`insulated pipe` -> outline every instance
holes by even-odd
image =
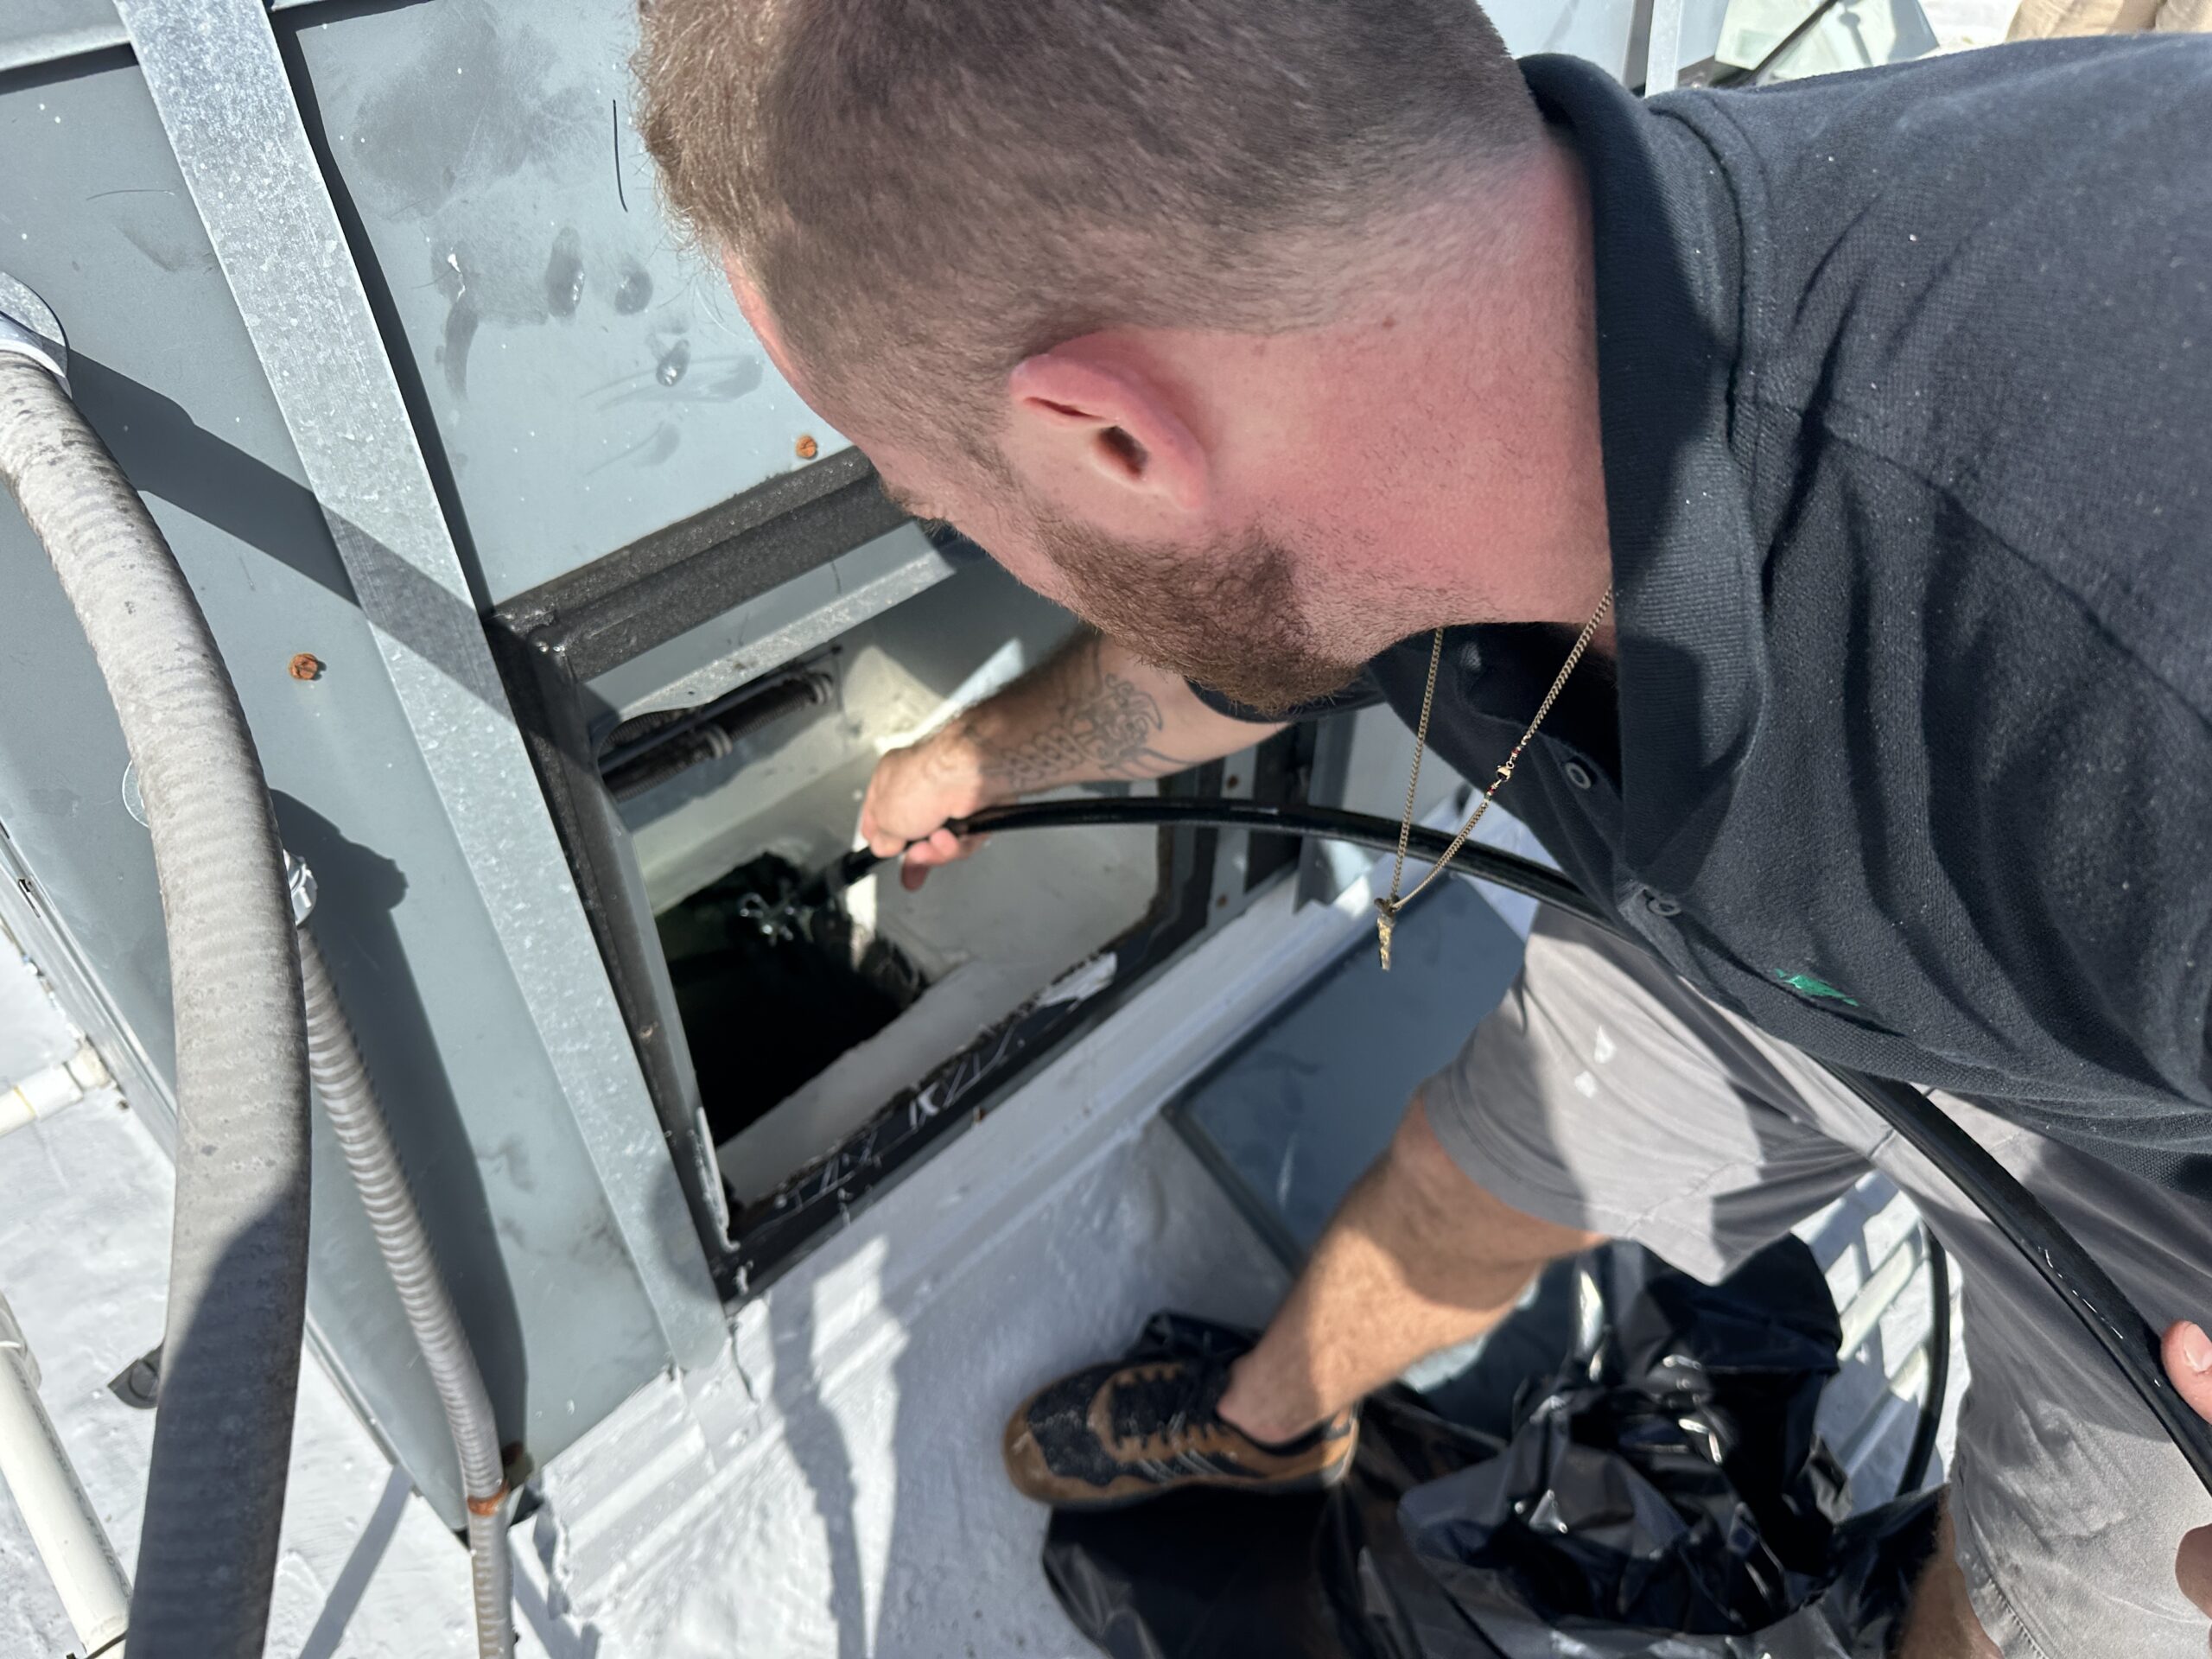
[[[493,1411],[470,1346],[443,1282],[367,1071],[319,948],[302,920],[298,937],[312,1082],[340,1144],[444,1413],[456,1452],[466,1500],[479,1659],[510,1659],[512,1650],[511,1564],[506,1541],[506,1484]]]
[[[130,1584],[38,1395],[39,1370],[4,1296],[0,1296],[0,1481],[10,1493],[76,1633],[85,1659],[114,1659],[128,1625]]]
[[[167,926],[176,1051],[176,1179],[162,1382],[131,1608],[130,1659],[257,1659],[262,1653],[278,1547],[304,1324],[308,1210],[308,1095],[304,1019],[283,857],[264,780],[235,690],[190,588],[135,491],[73,404],[54,368],[0,330],[0,471],[52,561],[103,673],[140,781]]]
[[[832,685],[827,675],[802,671],[744,690],[696,711],[664,729],[605,755],[600,763],[602,779],[617,801],[625,803],[697,766],[726,757],[739,741],[790,715],[827,701]]]

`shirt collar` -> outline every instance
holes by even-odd
[[[1573,145],[1584,166],[1592,205],[1601,436],[1619,634],[1618,667],[1625,861],[1650,881],[1681,890],[1694,874],[1753,735],[1767,678],[1760,558],[1751,528],[1745,475],[1730,446],[1732,394],[1742,327],[1744,243],[1730,181],[1678,99],[1649,107],[1592,65],[1571,57],[1544,54],[1521,65],[1541,110]]]

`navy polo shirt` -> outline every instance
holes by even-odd
[[[1616,664],[1586,663],[1500,798],[1580,883],[1704,995],[1808,1052],[1878,1074],[1977,1095],[2005,1116],[2158,1179],[2212,1197],[2212,38],[2151,35],[2014,46],[1751,92],[1682,91],[1644,105],[1583,61],[1537,56],[1522,66],[1546,115],[1580,152],[1593,198],[1602,440],[1620,632]],[[1490,779],[1564,659],[1568,633],[1545,626],[1451,629],[1431,732],[1433,749],[1478,784]],[[1378,656],[1352,695],[1417,719],[1430,646],[1425,635]]]

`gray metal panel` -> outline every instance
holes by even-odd
[[[20,67],[121,44],[126,37],[111,0],[10,0],[0,15],[0,70]]]
[[[677,1359],[689,1364],[711,1355],[721,1338],[721,1310],[671,1163],[662,1155],[652,1104],[523,745],[372,313],[294,103],[268,19],[255,0],[120,0],[140,67],[390,677],[538,1039],[549,1054],[615,1220]]]
[[[34,714],[0,734],[0,923],[41,969],[71,1019],[97,1044],[105,1063],[165,1147],[173,1145],[175,1116],[167,1078],[173,1072],[165,956],[148,844],[105,812],[101,780],[122,751],[122,739],[91,658],[58,586],[41,567],[26,578],[22,560],[44,556],[12,512],[0,512],[0,588],[9,601],[0,625],[0,703]],[[112,976],[102,977],[89,966],[96,954],[114,966]],[[59,637],[73,645],[69,652],[45,650],[44,642]],[[124,871],[143,879],[145,888],[113,878]]]
[[[143,492],[207,608],[264,755],[287,837],[322,877],[319,931],[394,1116],[396,1131],[465,1319],[482,1352],[505,1431],[542,1459],[567,1443],[667,1363],[670,1351],[640,1275],[682,1272],[671,1260],[634,1260],[426,766],[372,631],[362,616],[137,71],[110,67],[0,94],[0,149],[12,165],[0,192],[0,261],[52,302],[70,330],[79,400]],[[0,513],[0,812],[10,851],[33,880],[41,922],[74,951],[73,963],[25,938],[69,988],[71,1013],[97,1029],[88,978],[162,1073],[171,1065],[165,950],[146,835],[121,802],[124,751],[100,680],[42,553],[11,508]],[[460,1518],[445,1430],[340,1165],[318,1135],[311,1317],[364,1409],[452,1521]],[[562,870],[532,897],[532,927],[573,912]],[[643,1098],[629,1118],[632,1156],[667,1163]],[[289,677],[287,659],[307,649],[327,666],[312,684]],[[671,1192],[671,1236],[698,1266],[687,1216]],[[161,1120],[159,1096],[142,1089],[134,1103]],[[586,1103],[604,1113],[622,1104],[613,1090]]]
[[[8,0],[4,10],[0,10],[0,72],[61,60],[99,50],[127,45],[128,37],[111,0]],[[273,0],[271,10],[315,3],[317,0]]]
[[[660,211],[650,162],[628,123],[635,9],[629,0],[545,0],[528,6],[479,0],[429,0],[412,8],[294,24],[309,101],[396,311],[454,479],[486,594],[496,603],[796,466],[803,435],[825,454],[844,442],[812,416],[772,367],[712,264],[677,249]]]
[[[1186,1132],[1203,1135],[1262,1216],[1263,1233],[1294,1243],[1294,1261],[1304,1258],[1348,1186],[1387,1147],[1414,1088],[1459,1052],[1471,1028],[1501,1000],[1519,967],[1522,942],[1467,881],[1451,879],[1410,906],[1399,931],[1395,970],[1385,977],[1376,959],[1371,927],[1353,934],[1343,951],[1171,1109]]]

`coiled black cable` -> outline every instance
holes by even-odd
[[[1827,1069],[1921,1154],[2026,1257],[2107,1355],[2212,1495],[2212,1427],[2176,1394],[2164,1371],[2158,1334],[2116,1285],[2044,1205],[1923,1093],[1908,1084],[1829,1065]],[[1385,852],[1395,850],[1401,828],[1382,817],[1332,809],[1223,799],[1176,798],[1090,798],[1014,804],[989,808],[947,826],[963,836],[1055,827],[1150,824],[1239,830],[1336,840]],[[1620,922],[1558,870],[1471,841],[1452,855],[1453,870],[1520,893],[1618,932]],[[848,855],[818,877],[801,902],[819,902],[869,874],[883,859],[865,849]],[[1417,826],[1409,837],[1408,850],[1432,860],[1445,854],[1450,836]],[[1931,1368],[1929,1401],[1923,1415],[1941,1408],[1934,1385],[1941,1372]]]

